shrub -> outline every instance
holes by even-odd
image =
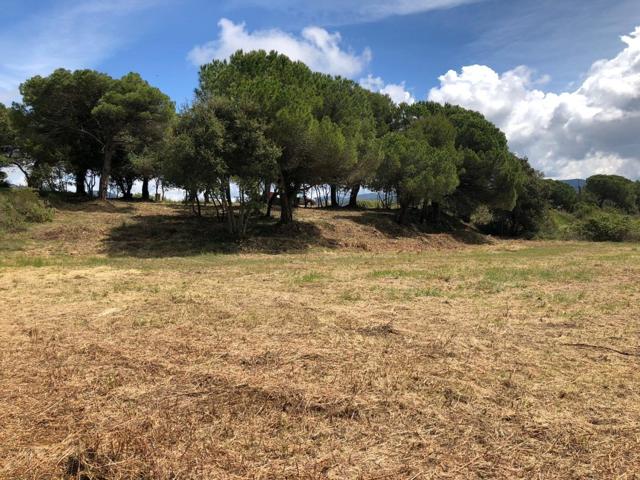
[[[36,193],[29,189],[0,189],[0,231],[13,231],[21,229],[28,223],[39,223],[51,221],[53,217],[53,210],[44,205]]]
[[[600,212],[589,217],[582,221],[579,226],[579,231],[582,237],[588,240],[597,241],[614,241],[618,242],[625,241],[636,240],[640,238],[640,232],[638,228],[638,222],[631,217],[619,214]]]
[[[493,214],[491,210],[487,205],[481,204],[473,212],[470,217],[470,222],[474,225],[478,227],[482,226],[487,225],[493,221]]]

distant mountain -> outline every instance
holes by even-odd
[[[364,194],[359,194],[357,198],[360,200],[364,201],[367,200],[378,200],[378,193],[362,193]]]
[[[582,179],[569,179],[567,180],[560,180],[563,182],[571,186],[575,189],[578,190],[582,189],[585,185],[586,184],[586,180]]]

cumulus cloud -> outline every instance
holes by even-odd
[[[395,104],[403,103],[412,104],[416,101],[412,94],[406,89],[405,82],[398,84],[386,84],[381,77],[373,77],[370,73],[367,77],[360,79],[360,85],[365,88],[374,92],[378,92],[389,96]]]
[[[344,50],[341,46],[342,39],[338,32],[332,33],[322,28],[310,26],[302,30],[300,36],[296,36],[278,29],[260,30],[252,32],[247,31],[245,23],[237,24],[230,20],[223,18],[217,23],[220,29],[217,39],[193,48],[188,55],[188,59],[196,65],[200,65],[215,59],[225,59],[240,48],[245,51],[262,50],[269,51],[274,50],[286,55],[293,60],[302,61],[314,70],[326,73],[351,77],[360,73],[371,60],[371,53],[368,48],[358,55],[349,49]]]
[[[595,62],[579,87],[575,91],[556,93],[543,91],[542,85],[547,78],[537,79],[531,70],[523,66],[500,74],[485,65],[474,65],[463,67],[460,72],[450,71],[440,77],[440,86],[429,91],[429,99],[436,102],[458,104],[481,112],[500,127],[506,134],[513,150],[529,157],[533,165],[552,177],[583,177],[596,173],[617,173],[634,178],[640,177],[640,26],[629,35],[621,37],[626,47],[613,58]]]

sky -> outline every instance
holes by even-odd
[[[454,103],[479,111],[505,131],[512,151],[528,157],[533,166],[553,178],[585,178],[596,173],[617,173],[635,179],[640,177],[640,0],[328,0],[311,2],[290,0],[0,0],[0,103],[20,101],[19,84],[34,74],[47,75],[57,67],[98,69],[117,77],[134,70],[173,98],[178,107],[189,102],[197,85],[198,66],[215,58],[225,58],[238,49],[273,49],[308,64],[312,69],[351,78],[367,88],[388,94],[395,102],[425,100]]]

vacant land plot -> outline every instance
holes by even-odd
[[[0,478],[178,478],[405,478],[636,478],[640,469],[640,251],[639,245],[492,241],[484,244],[471,234],[458,237],[396,230],[389,218],[363,213],[300,212],[304,222],[291,231],[239,243],[220,243],[208,222],[189,219],[171,207],[86,204],[57,211],[55,222],[0,239]]]

